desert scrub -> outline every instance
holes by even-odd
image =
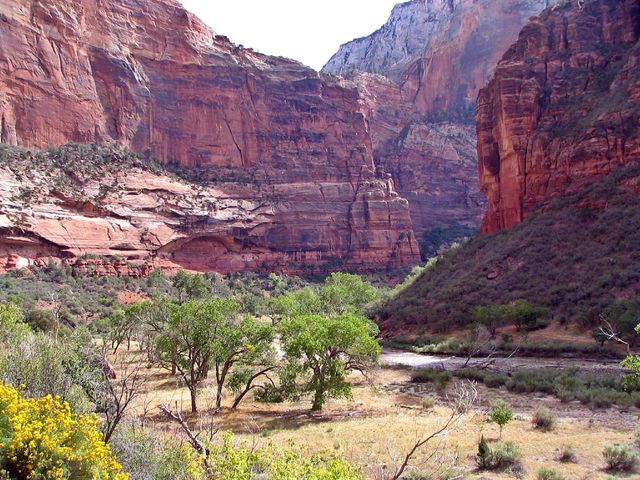
[[[558,461],[562,463],[577,463],[578,461],[577,456],[574,449],[572,445],[564,445],[561,449],[558,457]]]
[[[68,403],[63,403],[51,396],[35,399],[25,399],[16,388],[0,383],[0,472],[6,472],[12,478],[38,479],[42,478],[58,480],[68,479],[121,480],[129,479],[113,455],[108,445],[104,443],[97,425],[97,417],[93,415],[81,415],[73,414]]]
[[[546,407],[538,407],[534,413],[531,421],[534,428],[543,431],[547,432],[552,430],[555,428],[556,420],[556,416]]]
[[[538,470],[537,475],[537,480],[563,480],[564,478],[561,473],[557,470],[553,468],[543,466]]]
[[[270,447],[259,449],[248,449],[240,445],[234,445],[233,435],[226,433],[222,445],[212,448],[210,455],[212,479],[217,480],[243,480],[252,478],[263,477],[272,480],[290,480],[294,479],[317,480],[362,480],[362,476],[358,470],[344,459],[338,457],[317,455],[309,455],[305,451],[291,447],[286,450]]]
[[[608,470],[619,472],[636,472],[640,460],[638,452],[632,445],[620,444],[614,444],[605,446],[603,454]]]

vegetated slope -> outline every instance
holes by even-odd
[[[235,182],[197,183],[169,172],[160,165],[119,147],[75,144],[43,151],[0,145],[0,270],[46,264],[50,261],[82,264],[106,274],[145,276],[156,266],[208,271],[280,270],[311,273],[316,269],[363,269],[386,266],[388,261],[401,264],[415,257],[406,256],[402,245],[410,241],[411,229],[405,201],[394,194],[385,180],[372,178],[356,186],[329,183],[293,187],[298,196],[283,186],[264,192],[252,185]],[[298,230],[309,251],[294,250],[286,236],[291,229]],[[85,254],[121,257],[117,265],[82,258]],[[333,251],[323,251],[322,241],[334,241]],[[405,235],[389,249],[386,241]],[[374,210],[383,206],[384,215],[381,219]],[[133,269],[126,261],[137,262],[139,266]],[[333,197],[331,201],[322,201],[324,195]],[[363,255],[366,251],[372,255],[368,261]],[[338,245],[341,237],[345,239],[343,246]]]
[[[478,97],[478,145],[481,181],[490,203],[483,230],[491,232],[525,221],[522,225],[508,232],[476,238],[458,250],[451,252],[406,290],[382,308],[381,318],[389,332],[411,325],[426,324],[441,329],[469,323],[475,306],[525,299],[534,304],[549,307],[555,319],[594,324],[602,310],[615,299],[637,296],[640,260],[638,165],[640,161],[640,4],[635,0],[590,0],[582,6],[572,1],[549,9],[529,23],[498,65],[495,77]]]
[[[511,227],[534,213],[538,206],[568,192],[578,192],[586,182],[591,182],[623,165],[640,160],[640,3],[636,0],[588,0],[582,3],[573,1],[547,10],[523,29],[517,42],[511,47],[497,66],[494,79],[479,93],[477,117],[481,188],[487,195],[489,205],[482,229],[488,232]]]
[[[581,193],[556,200],[552,205],[510,230],[478,236],[461,246],[446,253],[407,288],[382,307],[378,314],[382,328],[390,335],[422,327],[441,332],[473,322],[472,311],[475,306],[506,303],[523,298],[534,304],[549,307],[552,317],[561,322],[578,322],[585,326],[597,324],[599,313],[616,299],[634,298],[640,294],[640,164],[636,163],[615,171],[604,179],[585,187]]]
[[[536,15],[553,2],[548,0],[413,0],[396,5],[385,25],[370,35],[343,45],[324,67],[323,72],[342,75],[349,80],[345,83],[357,85],[362,110],[368,120],[376,163],[392,174],[397,189],[401,195],[409,200],[413,224],[425,258],[436,253],[439,247],[459,238],[474,234],[486,210],[486,200],[479,190],[474,110],[477,93],[486,83],[499,60],[531,16]]]
[[[29,148],[44,148],[72,143],[119,144],[146,158],[176,164],[192,177],[221,184],[214,197],[232,199],[243,212],[223,217],[209,212],[206,205],[187,225],[188,235],[170,239],[173,243],[151,239],[154,248],[144,247],[145,240],[127,228],[126,239],[108,247],[131,259],[152,255],[160,245],[176,264],[199,270],[239,271],[264,267],[274,270],[337,266],[355,269],[413,265],[419,258],[406,200],[398,196],[388,175],[374,165],[370,138],[355,89],[292,60],[268,56],[232,44],[226,37],[216,34],[175,0],[114,0],[106,3],[92,0],[6,0],[0,3],[0,143]],[[85,247],[81,231],[72,231],[54,242],[53,250],[97,252]],[[96,245],[110,241],[103,228]],[[6,229],[19,229],[23,226],[9,221]],[[49,241],[35,226],[30,232]],[[99,230],[86,223],[93,236]],[[33,188],[25,177],[23,187]],[[144,178],[140,178],[139,189],[144,189]]]

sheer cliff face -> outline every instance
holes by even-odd
[[[138,238],[120,242],[96,235],[88,246],[62,235],[40,240],[65,255],[97,251],[153,258],[159,257],[195,269],[237,270],[288,266],[292,269],[339,263],[355,268],[411,264],[419,257],[406,201],[395,193],[391,179],[374,167],[371,142],[355,91],[294,61],[261,55],[235,46],[224,37],[217,35],[173,0],[54,0],[47,3],[33,0],[4,0],[0,7],[0,141],[7,144],[41,148],[69,143],[117,143],[145,156],[172,163],[202,179],[217,181],[219,195],[262,207],[235,217],[204,212],[200,222],[182,221],[168,240],[142,248]],[[37,221],[29,234],[40,242]],[[3,230],[9,233],[18,226],[10,224]]]
[[[482,227],[486,233],[514,226],[558,196],[578,191],[585,185],[623,165],[640,161],[640,4],[635,0],[592,0],[583,6],[569,5],[552,9],[529,23],[498,65],[494,78],[480,94],[478,101],[478,147],[482,188],[489,200],[489,208]]]
[[[362,108],[369,122],[376,161],[392,173],[399,193],[410,201],[413,224],[419,237],[435,227],[451,225],[478,227],[487,206],[479,188],[473,112],[478,91],[488,80],[496,64],[531,16],[539,14],[552,0],[413,0],[396,6],[387,24],[371,35],[343,45],[322,70],[344,76],[359,86]]]

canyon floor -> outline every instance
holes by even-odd
[[[433,385],[411,383],[411,367],[452,360],[385,350],[380,364],[368,380],[354,375],[353,399],[349,400],[330,400],[320,413],[310,414],[310,401],[266,405],[248,398],[235,411],[225,407],[233,401],[229,393],[225,394],[222,411],[216,413],[213,408],[214,391],[211,385],[205,387],[200,397],[201,411],[197,414],[184,413],[185,418],[194,432],[201,432],[202,439],[215,430],[214,442],[220,440],[224,431],[234,432],[235,441],[249,448],[269,444],[286,447],[292,444],[314,453],[328,452],[341,455],[358,465],[369,479],[389,478],[388,472],[394,470],[417,439],[437,429],[451,413],[451,399],[461,380],[452,380],[444,392],[437,393]],[[602,452],[606,444],[630,442],[633,438],[639,411],[634,408],[625,410],[618,408],[592,410],[576,402],[562,403],[554,397],[536,394],[514,394],[502,389],[490,389],[482,385],[475,385],[478,396],[473,408],[448,433],[433,440],[416,457],[412,464],[424,475],[406,478],[429,478],[425,473],[440,473],[442,478],[498,479],[514,478],[513,474],[478,471],[475,462],[478,441],[482,434],[492,442],[498,440],[498,427],[487,419],[488,406],[494,399],[503,398],[514,408],[514,420],[505,427],[501,440],[515,442],[521,449],[526,472],[522,478],[535,478],[540,466],[552,467],[562,472],[565,479],[614,479],[605,469]],[[170,435],[180,436],[180,427],[164,417],[157,407],[164,403],[188,412],[189,394],[167,371],[154,368],[144,369],[144,394],[136,399],[135,412],[149,426],[166,431]],[[530,421],[533,410],[540,405],[548,406],[558,418],[556,429],[546,433],[533,429]],[[113,360],[118,369],[141,360],[140,354],[123,350]],[[572,445],[577,457],[577,463],[559,463],[558,456],[565,445]],[[434,408],[424,409],[420,401],[427,396],[436,398]],[[513,359],[525,366],[539,366],[540,359]],[[598,367],[597,362],[586,367]]]

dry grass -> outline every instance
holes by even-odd
[[[382,467],[392,469],[398,457],[421,435],[434,430],[445,418],[449,411],[446,398],[440,396],[437,406],[430,410],[421,409],[420,401],[422,393],[416,394],[401,388],[408,385],[410,375],[406,370],[384,368],[376,371],[370,384],[357,377],[353,400],[330,400],[322,413],[310,414],[310,402],[264,405],[248,399],[235,411],[225,409],[214,415],[211,407],[213,390],[210,385],[204,388],[200,401],[202,411],[196,415],[186,414],[194,430],[205,430],[210,426],[234,432],[238,441],[251,445],[272,444],[285,447],[292,443],[314,452],[330,452],[342,455],[363,468],[367,478],[378,478]],[[556,430],[547,433],[534,430],[530,422],[530,409],[520,408],[516,405],[516,419],[505,427],[503,439],[517,443],[522,449],[527,478],[533,479],[540,466],[551,466],[563,472],[566,479],[608,479],[601,453],[607,443],[628,442],[633,437],[630,429],[607,427],[607,417],[600,417],[599,421],[588,421],[589,411],[585,408],[585,420],[563,417],[562,411],[553,411],[559,416]],[[464,478],[479,479],[504,479],[513,477],[509,475],[475,471],[474,456],[481,433],[491,440],[497,439],[498,427],[488,422],[485,413],[489,395],[497,395],[495,390],[479,388],[480,400],[477,407],[448,436],[438,439],[442,454],[435,460],[424,464],[424,455],[418,456],[416,464],[423,470],[432,471],[441,466],[458,465],[468,473]],[[179,405],[186,413],[189,408],[189,392],[165,371],[154,368],[144,370],[147,381],[144,394],[137,399],[135,409],[138,415],[146,415],[146,422],[179,435],[175,426],[167,423],[156,407],[161,404]],[[562,446],[572,444],[578,457],[578,464],[561,464],[557,459]],[[522,403],[535,407],[535,397],[521,398]],[[618,411],[612,410],[604,413],[613,420],[618,416]],[[223,405],[230,405],[232,398],[227,394]],[[123,352],[129,362],[137,356]]]

